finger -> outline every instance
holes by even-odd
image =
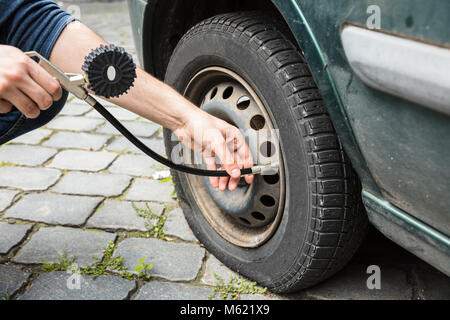
[[[5,98],[7,100],[23,113],[27,118],[36,118],[40,115],[40,110],[33,100],[32,100],[20,90],[16,88],[12,89],[6,93]]]
[[[247,144],[245,143],[238,151],[239,156],[244,168],[250,168],[254,166],[254,161],[250,150]],[[245,175],[245,180],[248,184],[252,184],[254,180],[254,175]]]
[[[204,159],[206,166],[207,170],[216,171],[217,169],[216,159],[214,155],[214,154],[209,153],[204,155]],[[211,185],[215,188],[219,188],[219,178],[217,177],[211,177],[209,178]]]
[[[241,179],[241,176],[237,177],[230,178],[228,185],[229,190],[232,191],[236,190]],[[236,162],[239,168],[243,168],[244,167],[244,163],[237,155]],[[237,154],[237,152],[234,153]]]
[[[30,59],[29,66],[29,73],[32,79],[40,86],[49,94],[51,95],[53,100],[56,101],[60,100],[62,96],[62,89],[58,81],[54,79],[51,75],[38,64],[34,60]]]
[[[211,144],[210,148],[211,150],[211,154],[216,154],[219,159],[221,163],[221,170],[226,169],[226,163],[230,161],[229,159],[230,159],[231,154],[227,154],[227,147],[225,141],[221,135],[216,138],[216,142]],[[225,191],[227,187],[229,179],[229,177],[216,177],[215,180],[218,184],[218,187],[220,191]],[[214,167],[217,168],[216,160],[214,156]],[[210,165],[212,166],[211,162]]]
[[[239,131],[239,135],[236,137],[237,141],[236,148],[235,152],[237,153],[238,161],[239,165],[240,163],[240,168],[250,168],[254,166],[254,162],[252,154],[249,147],[245,140],[245,139]],[[245,181],[249,184],[253,183],[254,179],[254,175],[246,175],[245,177]]]
[[[240,169],[236,162],[231,159],[234,159],[233,154],[229,150],[224,140],[223,143],[218,147],[217,147],[215,151],[217,154],[222,164],[222,168],[226,171],[231,178],[231,184],[230,191],[235,190],[240,179],[241,173]],[[220,177],[219,182],[219,190],[223,191],[226,190],[227,185],[230,179],[229,177]],[[219,150],[218,153],[216,150]]]
[[[249,148],[242,133],[238,130],[233,130],[230,135],[228,139],[228,145],[235,158],[234,162],[235,161],[240,169],[245,168],[249,168],[253,166],[253,159]],[[229,184],[229,189],[232,191],[236,189],[242,177],[235,178],[231,178]],[[248,184],[252,183],[254,179],[252,175],[246,175],[245,179]]]
[[[227,144],[228,147],[231,153],[233,158],[233,162],[237,164],[237,166],[239,169],[243,167],[243,165],[241,162],[237,153],[237,147],[239,140],[235,137],[233,137]],[[228,188],[231,192],[232,191],[236,190],[238,185],[241,178],[240,174],[239,177],[231,177],[229,180],[228,184]]]
[[[229,177],[220,177],[219,180],[219,189],[220,191],[224,191],[226,190],[229,179]]]
[[[245,177],[244,178],[247,183],[248,184],[252,184],[254,181],[254,175],[245,175]],[[249,166],[244,167],[246,168],[251,168],[253,165]]]
[[[240,178],[230,178],[228,184],[228,188],[231,192],[232,191],[236,190],[240,181]]]
[[[238,151],[242,145],[245,145],[245,140],[239,130],[232,130],[230,135],[230,131],[228,131],[227,136],[227,145],[230,155],[228,155],[232,160],[231,168],[226,171],[231,172],[230,177],[228,184],[228,190],[232,191],[236,190],[238,186],[241,179],[241,171],[240,169],[244,167],[244,163],[242,159],[239,155]]]
[[[10,103],[8,101],[1,99],[0,100],[0,114],[5,114],[11,111],[12,107]]]
[[[20,86],[20,90],[26,94],[29,98],[33,100],[40,110],[47,110],[53,103],[53,99],[51,95],[32,79],[30,77],[26,77],[22,85]]]
[[[221,135],[212,145],[212,149],[219,159],[222,165],[222,168],[228,173],[230,177],[235,178],[240,178],[241,174],[240,169],[235,160],[234,153],[231,153],[225,141]]]

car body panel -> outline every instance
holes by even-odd
[[[368,214],[369,221],[388,238],[392,240],[409,251],[431,264],[444,273],[450,276],[450,239],[444,235],[391,204],[384,199],[380,199],[365,191],[362,191],[362,198]]]
[[[341,101],[344,114],[370,173],[378,188],[375,190],[361,177],[364,188],[373,193],[380,191],[387,200],[398,207],[447,235],[450,229],[449,222],[450,197],[446,196],[450,191],[450,173],[447,169],[450,158],[450,132],[450,118],[442,114],[390,95],[385,94],[368,87],[356,77],[348,61],[342,45],[341,34],[343,26],[348,23],[364,26],[369,16],[366,9],[371,5],[378,5],[381,9],[381,28],[391,33],[446,46],[450,38],[449,20],[444,17],[450,10],[450,3],[438,0],[424,2],[419,0],[377,1],[351,1],[303,0],[296,2],[303,15],[324,58],[326,66]],[[300,23],[287,15],[288,20],[296,36],[295,26]],[[278,0],[280,10],[288,2]],[[323,72],[312,66],[312,71],[318,73]],[[349,154],[352,161],[355,159]]]
[[[446,273],[450,274],[448,263],[449,258],[450,188],[450,117],[434,109],[408,101],[408,97],[397,97],[377,90],[368,86],[360,80],[350,64],[343,46],[341,37],[343,29],[347,24],[367,29],[366,25],[372,14],[367,8],[374,5],[380,8],[381,30],[372,32],[380,32],[446,49],[450,46],[450,21],[447,16],[450,11],[450,2],[442,0],[423,1],[419,0],[363,0],[359,1],[347,0],[334,1],[326,0],[272,0],[290,28],[303,52],[324,99],[337,132],[352,163],[363,185],[363,197],[371,222],[390,238]],[[129,0],[136,38],[142,47],[141,57],[145,56],[147,60],[143,62],[148,72],[152,72],[151,55],[147,54],[149,37],[151,33],[151,12],[159,0],[142,0]],[[427,254],[430,247],[436,250],[437,254]],[[417,246],[410,246],[412,239],[417,239]],[[405,232],[392,232],[397,228]],[[136,31],[141,27],[141,35]]]
[[[135,0],[128,2],[129,13],[131,18],[131,23],[133,31],[133,37],[138,57],[139,57],[141,66],[144,66],[144,62],[143,59],[144,55],[143,51],[144,43],[144,39],[146,39],[146,33],[147,29],[145,28],[144,21],[147,5],[147,0]]]

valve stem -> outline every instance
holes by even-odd
[[[279,164],[280,163],[276,162],[268,165],[261,165],[255,166],[251,168],[253,174],[257,175],[258,174],[265,176],[266,175],[274,175],[278,173],[279,171]]]

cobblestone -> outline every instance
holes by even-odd
[[[363,265],[348,265],[345,269],[335,276],[323,283],[306,290],[307,294],[313,298],[322,299],[355,300],[407,300],[412,298],[412,289],[407,282],[407,276],[404,271],[386,266],[381,267],[381,289],[369,289],[367,285],[368,278],[371,274],[367,274],[367,266]]]
[[[170,236],[174,236],[183,240],[192,242],[196,241],[196,238],[189,227],[189,226],[185,219],[182,210],[179,208],[177,208],[170,213],[165,223],[164,227],[164,231],[166,235]]]
[[[118,155],[113,153],[107,152],[95,152],[79,150],[66,150],[59,153],[47,167],[68,170],[93,171],[91,172],[100,171],[106,169],[114,160]]]
[[[64,132],[59,132],[54,135],[48,140],[43,143],[44,146],[52,147],[57,148],[71,148],[93,150],[99,150],[105,145],[109,138],[109,136],[93,134],[86,133]]]
[[[164,182],[156,180],[142,179],[136,179],[126,196],[126,200],[141,201],[146,201],[169,202],[174,202],[174,199],[172,197],[173,187],[170,182]]]
[[[0,162],[4,162],[21,165],[34,166],[42,165],[44,163],[56,154],[57,150],[38,146],[20,145],[7,145],[0,147]]]
[[[117,248],[115,254],[124,258],[124,264],[129,270],[133,270],[141,258],[146,258],[146,262],[155,266],[149,271],[150,275],[173,281],[191,281],[195,279],[199,272],[202,265],[203,258],[205,254],[205,250],[199,246],[194,244],[177,243],[173,243],[157,239],[133,238],[129,238],[120,243]]]
[[[92,107],[91,107],[83,101],[77,99],[73,96],[71,94],[67,101],[71,100],[71,102],[67,103],[63,109],[61,110],[60,115],[65,116],[80,116],[92,110]]]
[[[102,199],[97,197],[86,197],[62,195],[50,194],[29,194],[7,211],[3,218],[12,218],[30,221],[39,222],[56,225],[61,225],[80,226],[85,223],[88,217],[98,205]]]
[[[48,189],[52,185],[58,180],[61,175],[60,171],[54,169],[38,168],[12,167],[10,166],[6,166],[4,167],[0,167],[0,187],[8,187],[21,189],[27,191],[39,191]]]
[[[52,130],[42,129],[44,128],[39,128],[16,138],[11,142],[15,143],[33,145],[39,144],[42,140],[50,136],[53,132]]]
[[[105,120],[97,119],[89,119],[73,116],[60,116],[55,119],[45,126],[50,129],[63,130],[89,131],[95,130],[99,126],[104,123]]]
[[[87,266],[96,261],[93,257],[101,258],[103,255],[103,248],[107,247],[109,242],[115,241],[117,235],[111,233],[94,231],[89,231],[72,228],[60,227],[42,227],[36,233],[31,236],[31,240],[27,243],[24,246],[12,260],[17,263],[33,264],[52,263],[58,263],[60,258],[65,252],[68,258],[75,257],[75,262],[80,266]]]
[[[132,202],[128,202],[111,200],[107,200],[101,209],[90,218],[87,224],[87,227],[109,230],[147,231],[144,217],[139,217],[139,213],[133,208]],[[155,204],[149,204],[149,208],[157,215],[161,215],[164,210],[164,206]],[[144,208],[144,205],[139,202],[134,205],[138,208]]]
[[[70,172],[64,176],[61,180],[52,190],[56,192],[64,194],[85,195],[95,196],[114,197],[120,196],[130,183],[131,178],[125,175],[121,175],[98,173]]]
[[[107,145],[105,149],[109,151],[113,151],[123,153],[127,153],[144,154],[138,149],[130,142],[123,137],[116,137],[112,142]],[[158,139],[150,139],[142,138],[141,141],[150,148],[156,152],[161,155],[165,155],[165,149],[163,141]]]
[[[210,288],[200,286],[196,286],[179,283],[174,283],[157,281],[153,281],[143,286],[136,297],[136,300],[208,300],[208,297],[214,294],[214,291]]]
[[[162,170],[162,166],[147,156],[141,155],[132,155],[128,154],[126,155],[122,155],[117,158],[108,170],[112,173],[125,174],[140,177],[152,177],[156,170]]]
[[[240,276],[222,264],[217,258],[212,255],[211,254],[206,263],[206,268],[203,276],[201,280],[202,284],[214,286],[218,280],[217,276],[226,282],[228,282],[232,277],[237,279]]]
[[[0,264],[0,299],[5,298],[11,297],[14,293],[18,291],[28,277],[30,273],[23,272],[20,268],[13,266]]]
[[[82,275],[78,278],[67,272],[54,272],[40,275],[32,284],[28,290],[22,295],[17,298],[20,300],[124,300],[136,286],[135,282],[118,277],[102,275],[95,279],[91,276]]]
[[[1,212],[11,205],[12,202],[18,193],[18,191],[9,190],[5,189],[0,189],[0,212]]]
[[[106,107],[107,111],[108,111],[117,119],[121,121],[128,121],[137,120],[139,117],[139,115],[133,113],[125,109],[116,107]],[[105,119],[95,110],[93,110],[87,114],[86,113],[86,117],[90,118]]]
[[[23,240],[25,236],[32,226],[28,225],[12,224],[4,222],[0,222],[0,254],[7,254],[13,247],[17,245]]]
[[[138,121],[123,121],[122,124],[133,134],[138,137],[150,138],[159,130],[160,126],[156,124],[148,122]],[[120,132],[116,129],[109,123],[106,123],[97,130],[98,133],[101,133],[115,135],[120,135]]]
[[[416,278],[417,284],[418,296],[420,299],[431,300],[450,300],[450,278],[442,273],[431,267],[426,265],[415,265],[412,272]]]

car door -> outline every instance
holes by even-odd
[[[450,68],[450,2],[443,0],[377,0],[363,1],[296,0],[325,58],[350,125],[368,169],[384,198],[394,205],[443,233],[449,235],[450,181],[450,77],[447,72]],[[363,179],[363,186],[370,189]]]

